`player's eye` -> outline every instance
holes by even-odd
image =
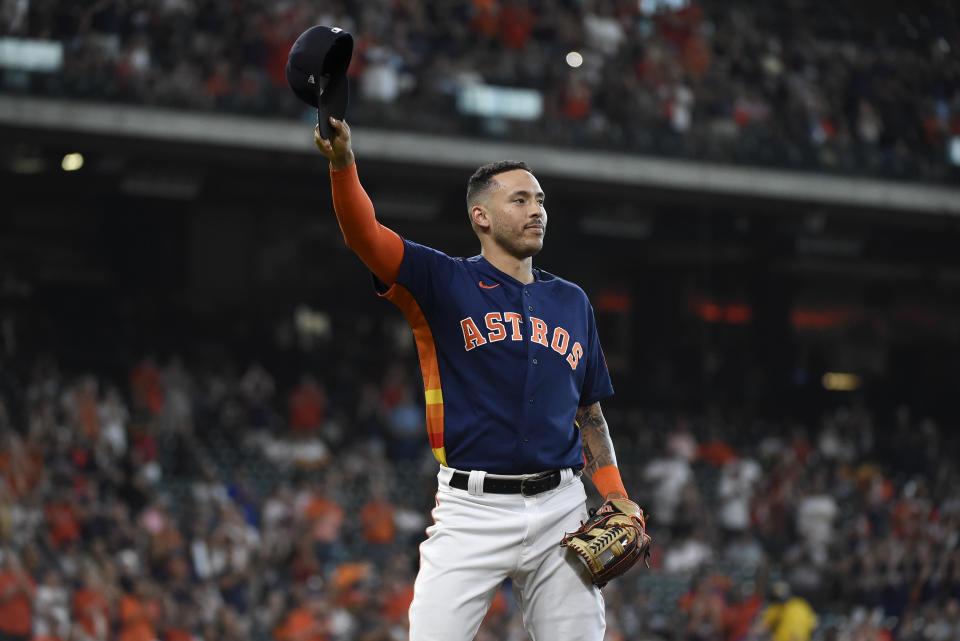
[[[522,204],[524,201],[524,199],[522,198],[516,198],[514,202]]]

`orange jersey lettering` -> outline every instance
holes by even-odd
[[[486,338],[491,342],[495,342],[503,340],[506,338],[506,330],[502,322],[502,316],[500,313],[492,312],[485,315],[485,323],[487,328],[490,332]]]
[[[460,322],[463,333],[465,351],[469,351],[478,346],[486,344],[487,340],[482,336],[479,329],[471,317],[467,317]]]
[[[569,342],[569,333],[561,327],[557,327],[554,331],[551,346],[553,350],[562,355],[566,353]]]
[[[531,340],[544,346],[549,346],[546,335],[548,328],[545,322],[535,317],[531,316],[530,318],[531,326]]]
[[[583,355],[583,350],[579,342],[575,342],[571,350],[566,359],[571,368],[575,370],[577,368],[580,359]]]
[[[512,329],[511,340],[516,341],[522,341],[523,339],[520,329],[520,324],[523,318],[521,314],[514,312],[505,312],[503,316],[505,322],[511,323]]]

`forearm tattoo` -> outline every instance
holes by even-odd
[[[576,420],[581,433],[581,438],[585,462],[584,474],[591,478],[601,467],[617,464],[613,445],[606,422],[598,402],[578,409]]]

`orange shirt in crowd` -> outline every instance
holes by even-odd
[[[21,497],[34,487],[42,475],[43,467],[43,460],[38,454],[31,452],[25,456],[12,457],[9,451],[0,451],[0,477],[5,481],[12,498],[16,499]]]
[[[95,440],[99,430],[99,421],[97,403],[95,395],[86,389],[77,389],[74,393],[74,412],[81,430],[88,439]]]
[[[80,588],[74,592],[72,604],[72,612],[74,620],[89,636],[96,638],[101,636],[98,632],[98,620],[103,627],[102,631],[108,631],[110,606],[108,599],[104,593],[93,588]]]
[[[143,603],[134,596],[127,594],[121,598],[119,606],[119,617],[122,625],[117,641],[152,641],[157,637],[151,615],[156,614],[156,603]]]
[[[498,617],[502,617],[508,610],[508,603],[503,589],[499,589],[496,593],[486,614],[485,614],[483,622],[486,623]]]
[[[763,602],[759,595],[755,593],[745,599],[728,607],[724,614],[724,628],[726,632],[725,637],[729,641],[738,641],[745,638],[749,632],[757,615],[761,610]]]
[[[291,611],[282,624],[274,630],[275,641],[327,641],[327,637],[323,634],[321,624],[309,608],[301,607]]]
[[[590,114],[592,101],[591,91],[585,83],[576,81],[571,81],[564,89],[562,93],[562,104],[561,109],[564,120],[578,121],[585,118]]]
[[[148,362],[144,362],[132,371],[130,377],[130,382],[134,398],[137,405],[145,408],[154,416],[159,414],[163,408],[164,402],[164,395],[160,373],[156,366]]]
[[[499,13],[500,9],[496,0],[473,0],[471,27],[475,32],[487,37],[492,38],[497,36],[499,27]]]
[[[290,410],[289,423],[292,430],[299,432],[307,432],[317,430],[323,423],[326,404],[326,397],[322,389],[317,384],[302,383],[290,394],[289,401]]]
[[[412,583],[403,588],[392,592],[385,597],[382,615],[391,622],[400,622],[407,614],[414,595],[414,587]]]
[[[528,7],[508,4],[500,11],[498,30],[500,36],[507,47],[515,51],[522,51],[530,37],[536,21],[535,13]]]
[[[163,641],[193,641],[193,635],[186,629],[178,627],[171,627],[166,630],[163,635]]]
[[[726,443],[722,441],[710,441],[697,447],[697,458],[710,463],[717,467],[722,467],[737,458],[736,452]]]
[[[59,548],[66,544],[76,540],[80,537],[81,531],[79,519],[75,506],[70,503],[55,501],[47,504],[45,511],[48,527],[48,532],[54,547]]]
[[[304,520],[313,521],[323,518],[333,519],[341,524],[344,516],[343,507],[337,502],[332,500],[322,495],[313,495],[304,506],[303,513]]]
[[[32,593],[35,588],[35,583],[29,576],[25,577],[28,587],[29,593],[20,588],[22,579],[18,578],[12,571],[6,570],[0,573],[0,632],[10,635],[21,636],[30,635],[32,631],[32,611],[31,607]]]
[[[362,509],[359,515],[363,529],[364,536],[367,542],[375,544],[385,544],[390,543],[396,538],[396,527],[394,521],[394,509],[392,505],[385,501],[373,499],[367,502]]]

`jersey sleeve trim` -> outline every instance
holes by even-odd
[[[429,442],[435,458],[441,465],[447,465],[444,443],[444,408],[436,346],[432,332],[419,304],[409,290],[397,283],[379,295],[394,303],[402,311],[413,331],[418,353],[423,380],[426,405],[426,423]]]

